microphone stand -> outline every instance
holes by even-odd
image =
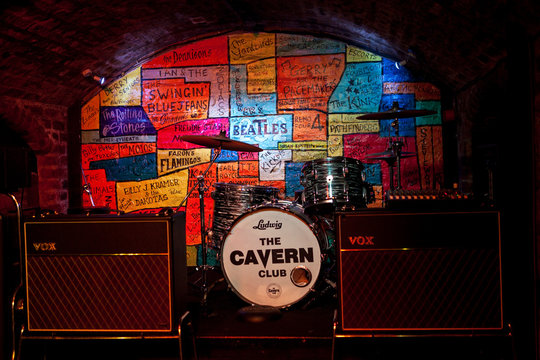
[[[202,254],[201,277],[201,289],[202,295],[201,306],[204,313],[206,313],[207,307],[207,298],[209,290],[207,282],[207,271],[209,267],[207,264],[207,250],[205,218],[204,199],[204,194],[207,189],[205,185],[205,178],[209,170],[221,153],[221,147],[219,147],[214,149],[214,155],[205,171],[201,174],[197,176],[197,183],[192,186],[180,204],[177,209],[181,207],[187,200],[193,191],[198,187],[200,211],[200,230]]]

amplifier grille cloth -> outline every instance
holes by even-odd
[[[482,249],[420,249],[418,250],[390,250],[352,251],[342,253],[342,319],[343,329],[451,329],[474,328],[501,328],[500,274],[498,252],[494,250]]]
[[[168,255],[147,255],[51,256],[28,257],[27,264],[29,323],[29,330],[41,329],[46,330],[62,329],[85,330],[153,330],[168,329],[170,325],[170,300]]]

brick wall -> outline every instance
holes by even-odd
[[[537,291],[540,289],[540,285],[538,284],[540,276],[540,264],[538,260],[540,257],[540,235],[539,231],[540,227],[540,160],[540,147],[538,144],[538,139],[540,139],[540,38],[536,38],[534,45],[534,57],[535,61],[534,66],[534,100],[535,120],[534,124],[535,134],[534,152],[535,166],[535,225],[536,232],[535,236],[536,242],[536,248],[537,252],[536,257],[537,261],[536,265],[537,269],[537,283],[536,287]],[[537,335],[537,354],[540,354],[540,331]],[[540,316],[540,307],[537,304],[537,316]],[[540,317],[536,321],[538,327],[540,324]]]
[[[479,196],[488,195],[491,190],[495,198],[507,189],[501,188],[496,182],[493,189],[489,190],[489,175],[488,170],[497,175],[499,159],[498,155],[501,145],[498,141],[498,127],[501,123],[501,104],[505,104],[506,85],[508,80],[507,65],[503,62],[484,78],[459,93],[455,95],[454,104],[458,123],[457,134],[457,142],[460,186],[464,192],[472,192]]]
[[[66,213],[68,205],[68,175],[67,144],[68,140],[67,131],[67,108],[62,106],[45,104],[21,99],[6,97],[0,97],[0,113],[6,121],[8,126],[19,134],[35,153],[37,161],[37,174],[32,175],[32,183],[30,188],[24,190],[24,197],[21,193],[15,194],[18,199],[24,198],[23,207],[26,208],[39,207],[43,209],[48,209]],[[0,207],[5,204],[6,200],[2,200]]]

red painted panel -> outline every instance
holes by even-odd
[[[220,37],[211,38],[199,41],[179,47],[155,58],[144,64],[142,68],[147,68],[176,67],[227,64],[228,62],[228,41],[227,36],[218,36]]]

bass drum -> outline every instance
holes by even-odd
[[[318,278],[321,267],[321,248],[326,248],[325,239],[317,231],[318,227],[312,219],[304,214],[303,208],[295,203],[287,201],[278,201],[259,206],[238,218],[231,227],[222,244],[221,259],[222,270],[227,281],[235,293],[247,303],[281,308],[289,306],[304,298],[314,286]]]

